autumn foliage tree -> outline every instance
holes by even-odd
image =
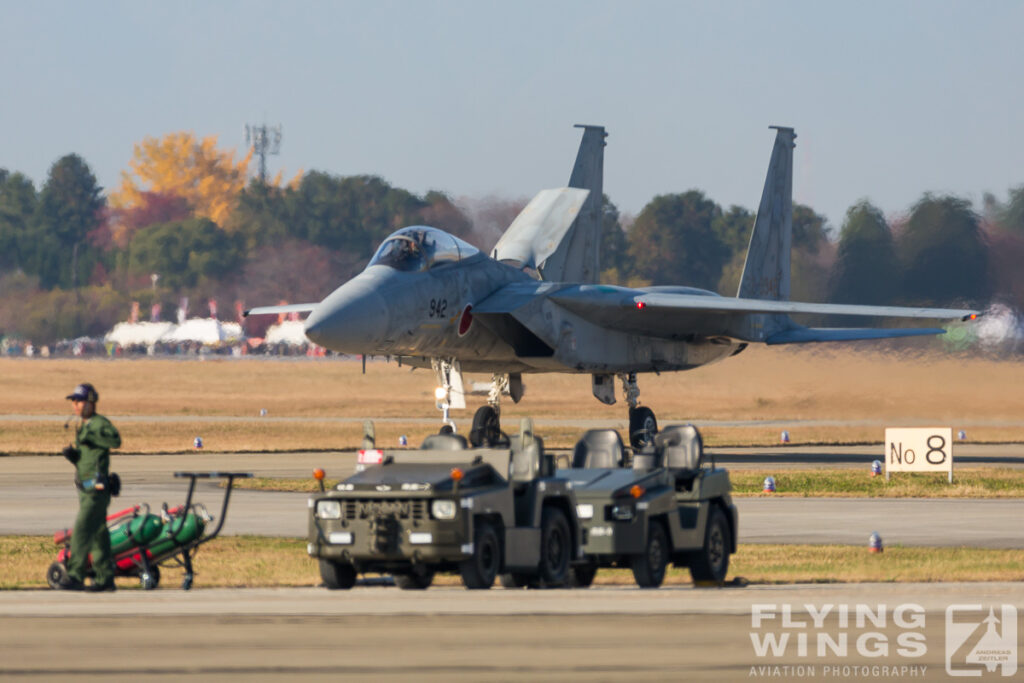
[[[110,202],[116,209],[134,209],[147,203],[147,193],[176,196],[185,200],[196,216],[207,218],[222,226],[234,207],[238,196],[246,185],[248,165],[251,159],[251,150],[240,161],[235,161],[235,150],[224,151],[218,150],[216,135],[198,139],[192,132],[177,132],[158,138],[148,137],[134,147],[134,153],[130,165],[131,171],[122,172],[122,183],[118,190],[110,195]]]

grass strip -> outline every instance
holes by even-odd
[[[1024,470],[1007,468],[967,468],[954,470],[953,483],[949,484],[945,474],[907,473],[893,473],[889,482],[882,476],[870,476],[868,469],[820,469],[781,470],[777,473],[766,469],[730,471],[735,496],[907,498],[1008,498],[1024,497]],[[764,478],[771,475],[776,482],[776,493],[763,493]]]
[[[735,497],[871,497],[894,498],[1007,498],[1024,497],[1024,470],[1007,468],[980,468],[962,469],[954,471],[954,482],[951,486],[943,475],[911,473],[897,473],[887,483],[884,476],[871,477],[866,470],[838,469],[784,469],[777,473],[767,468],[761,470],[730,470]],[[303,479],[255,478],[235,481],[235,488],[270,491],[315,492],[319,490],[317,482],[312,477]],[[777,490],[773,494],[763,493],[763,480],[769,475],[775,477]],[[337,484],[338,480],[327,480],[324,485],[330,489]]]
[[[742,577],[754,584],[970,581],[1024,581],[1024,555],[1018,549],[947,548],[891,546],[880,554],[870,552],[864,547],[833,545],[779,545],[741,544],[731,563],[729,578]],[[317,563],[307,556],[305,539],[250,536],[231,536],[217,539],[201,548],[195,560],[195,587],[267,587],[316,586],[321,583]],[[48,536],[0,536],[0,556],[4,557],[4,570],[0,578],[0,589],[46,589],[45,571],[56,556],[57,548]],[[596,585],[634,585],[629,569],[601,569],[595,580]],[[160,589],[179,589],[183,574],[181,568],[162,567]],[[669,568],[664,582],[668,585],[685,585],[691,583],[688,570],[684,568]],[[460,579],[455,573],[436,576],[435,585],[460,585]],[[117,578],[118,587],[136,589],[139,585],[137,578]]]

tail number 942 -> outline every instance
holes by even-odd
[[[445,317],[448,305],[447,299],[431,299],[429,307],[429,317],[434,318],[440,318]]]

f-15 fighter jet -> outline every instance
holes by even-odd
[[[500,442],[500,399],[506,393],[517,403],[523,396],[522,374],[548,372],[590,374],[594,396],[605,404],[615,404],[614,377],[620,377],[629,411],[630,442],[636,447],[648,442],[658,430],[653,410],[639,404],[638,374],[688,370],[735,355],[752,343],[778,344],[875,339],[944,333],[942,328],[809,328],[792,322],[790,314],[844,315],[877,318],[973,319],[979,314],[973,310],[804,303],[789,301],[792,218],[792,171],[795,134],[792,128],[778,127],[737,297],[724,297],[714,292],[680,285],[631,288],[598,284],[605,128],[583,125],[584,133],[568,187],[541,191],[514,220],[490,255],[439,229],[426,226],[403,227],[385,239],[364,270],[318,303],[254,308],[248,314],[309,312],[304,331],[311,341],[341,353],[398,357],[405,364],[434,368],[438,381],[437,399],[447,430],[454,429],[448,409],[465,407],[462,371],[492,373],[487,403],[476,411],[469,439],[477,446]]]

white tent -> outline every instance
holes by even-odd
[[[287,321],[270,326],[267,330],[265,337],[265,344],[285,344],[297,346],[301,346],[310,343],[304,332],[304,322],[298,321],[285,320]]]
[[[186,320],[163,336],[159,341],[168,343],[183,342],[197,342],[208,345],[214,345],[222,343],[232,343],[240,340],[244,337],[240,323],[222,322],[212,318],[193,318]]]
[[[170,322],[139,322],[135,323],[120,322],[113,329],[104,336],[104,342],[113,343],[123,347],[135,345],[152,346],[173,329],[175,325]]]

